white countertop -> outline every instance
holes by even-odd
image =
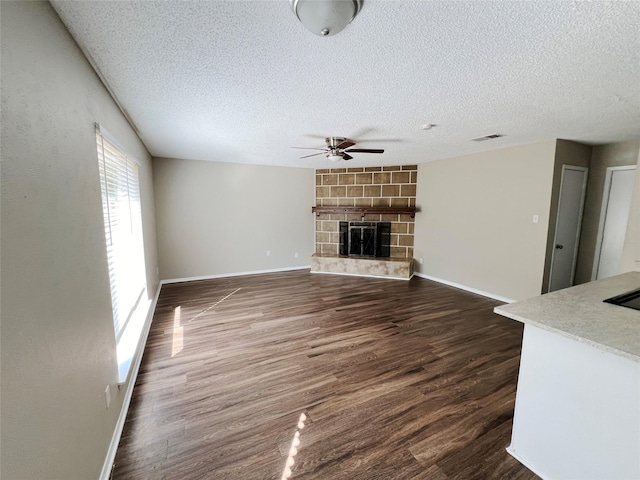
[[[547,330],[591,345],[597,348],[640,362],[640,311],[603,302],[603,300],[640,288],[640,272],[632,272],[609,278],[576,286],[495,308],[494,312],[509,318]]]

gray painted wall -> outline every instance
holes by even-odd
[[[311,211],[315,198],[315,171],[311,169],[157,158],[153,161],[156,202],[157,224],[161,279],[185,278],[277,269],[309,265],[314,249],[314,216]]]
[[[546,249],[556,141],[550,141],[453,158],[419,165],[416,202],[421,211],[416,216],[414,257],[424,261],[415,267],[421,273],[508,299],[517,300],[539,295],[541,291]],[[539,223],[533,224],[532,218],[534,214],[539,215]]]
[[[94,122],[99,121],[141,162],[140,172],[148,288],[153,296],[158,286],[151,158],[49,4],[41,2],[0,2],[2,55],[1,274],[1,331],[2,415],[0,476],[6,479],[87,479],[98,478],[123,402],[124,391],[117,388],[117,370],[94,127]],[[104,390],[110,384],[112,401],[107,411]]]

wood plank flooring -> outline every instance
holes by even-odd
[[[289,479],[533,479],[537,477],[507,454],[505,448],[509,445],[523,326],[491,313],[498,302],[419,278],[403,281],[315,274],[299,271],[166,285],[161,292],[116,459],[113,479],[282,479],[294,437],[299,441]],[[304,425],[298,423],[304,412]]]

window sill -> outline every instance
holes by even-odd
[[[117,345],[118,377],[118,386],[119,388],[127,382],[130,374],[132,364],[138,350],[144,348],[140,343],[142,333],[149,310],[151,304],[151,300],[146,299],[147,295],[145,291],[126,327]]]

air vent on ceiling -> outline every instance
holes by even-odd
[[[506,135],[500,134],[491,134],[493,135],[488,135],[471,139],[471,141],[478,142],[489,140],[497,138],[503,137]]]

